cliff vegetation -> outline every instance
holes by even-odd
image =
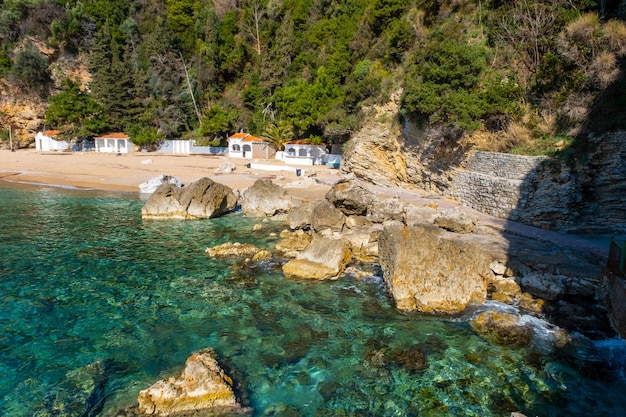
[[[229,134],[243,129],[279,142],[300,137],[342,145],[362,127],[374,105],[385,103],[396,91],[402,91],[400,115],[420,126],[435,126],[457,136],[471,133],[477,148],[532,154],[550,153],[568,146],[584,133],[624,129],[626,86],[623,73],[626,50],[626,0],[552,0],[450,0],[160,0],[152,1],[92,0],[7,0],[0,2],[0,117],[3,140],[10,128],[23,137],[20,146],[28,146],[33,132],[43,127],[61,130],[68,139],[117,130],[129,132],[136,144],[148,147],[162,139],[194,139],[200,144],[221,144]]]

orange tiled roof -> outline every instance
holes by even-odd
[[[248,133],[242,132],[238,133],[237,133],[230,136],[229,139],[240,139],[244,141],[245,142],[266,142],[266,141],[260,138],[254,136]]]
[[[238,132],[240,133],[236,133],[230,136],[229,139],[243,139],[251,135],[248,133],[242,132]]]
[[[101,135],[96,138],[100,139],[127,139],[130,137],[129,136],[121,132],[111,132],[113,133],[109,133]]]
[[[43,135],[50,137],[56,136],[61,134],[62,132],[58,130],[48,130],[43,132]]]

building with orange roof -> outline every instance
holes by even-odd
[[[94,138],[95,140],[95,148],[96,152],[100,152],[122,154],[126,154],[133,151],[134,147],[127,134],[120,132],[112,132]]]
[[[262,139],[245,132],[242,132],[231,135],[228,139],[228,156],[232,158],[261,159],[267,159],[274,158],[276,154],[276,150],[272,144]]]
[[[62,140],[57,139],[63,132],[56,130],[47,130],[45,131],[41,131],[37,133],[35,140],[36,149],[44,152],[59,151],[64,151],[68,150],[70,146],[69,142]]]

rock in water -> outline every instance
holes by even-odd
[[[267,179],[259,179],[249,188],[244,191],[241,203],[241,207],[244,214],[259,217],[287,213],[293,206],[293,202],[286,194],[285,190],[278,185]]]
[[[206,254],[214,258],[240,258],[253,257],[262,251],[262,249],[250,244],[243,244],[238,242],[228,243],[205,249]]]
[[[142,218],[162,218],[183,219],[187,219],[186,210],[181,204],[178,199],[180,188],[168,183],[165,183],[158,187],[151,195],[142,208]]]
[[[531,342],[533,335],[533,329],[528,325],[524,325],[520,324],[520,318],[512,314],[499,311],[488,310],[480,313],[469,322],[472,329],[487,339],[501,345],[518,347],[527,346]]]
[[[384,280],[399,310],[445,313],[455,313],[464,310],[469,303],[482,303],[486,300],[487,286],[487,277],[492,273],[489,267],[491,260],[477,245],[443,238],[438,230],[433,227],[404,228],[400,226],[386,227],[379,237],[379,254]]]
[[[187,360],[184,371],[178,378],[159,381],[147,389],[140,391],[138,398],[138,411],[145,415],[171,416],[195,411],[211,409],[216,411],[216,415],[225,415],[231,413],[241,413],[249,411],[242,407],[237,400],[232,387],[233,383],[231,378],[222,370],[215,358],[215,353],[212,349],[208,348],[192,354]]]
[[[213,218],[227,213],[235,208],[237,203],[237,197],[231,188],[205,177],[196,181],[184,188],[179,188],[171,184],[163,184],[151,195],[142,209],[142,219],[198,219]]]
[[[234,209],[237,203],[237,198],[232,189],[222,184],[217,183],[209,178],[205,177],[194,182],[181,190],[179,197],[182,206],[185,207],[188,214],[191,218],[211,218],[220,216]]]
[[[344,270],[350,260],[352,255],[349,243],[344,240],[336,240],[324,238],[314,240],[300,255],[286,263],[283,267],[283,271],[288,278],[292,278],[317,279],[321,280],[332,279],[337,279]]]

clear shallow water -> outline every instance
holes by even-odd
[[[27,190],[0,187],[0,416],[38,416],[83,415],[69,405],[85,386],[75,375],[98,363],[97,393],[85,415],[111,416],[116,407],[132,404],[139,391],[162,378],[178,374],[190,352],[212,346],[236,381],[246,404],[254,408],[256,415],[351,416],[508,416],[512,410],[540,416],[583,415],[626,415],[625,347],[621,340],[589,342],[581,338],[569,347],[552,353],[535,349],[511,349],[491,345],[475,335],[463,319],[449,320],[396,313],[389,300],[379,277],[360,279],[348,276],[334,282],[290,282],[281,275],[278,261],[247,267],[233,261],[215,261],[204,256],[203,249],[232,240],[271,248],[276,239],[268,235],[284,226],[267,222],[263,231],[251,232],[255,221],[236,214],[208,221],[178,222],[142,222],[139,212],[143,203],[132,195],[96,193],[38,187]],[[429,367],[415,366],[425,357]]]

